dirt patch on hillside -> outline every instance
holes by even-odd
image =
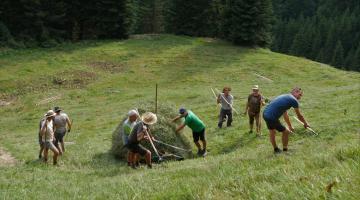
[[[61,99],[61,95],[57,95],[59,96],[55,96],[44,99],[36,103],[36,106],[47,104],[51,102],[53,102],[57,100]]]
[[[3,106],[7,106],[11,104],[11,103],[6,101],[0,100],[0,107]]]
[[[52,82],[55,85],[65,88],[83,88],[90,83],[92,83],[97,77],[96,73],[78,70],[75,70],[71,71],[67,71],[61,72],[55,75],[53,75]]]
[[[7,152],[3,149],[0,146],[0,166],[12,166],[16,164],[16,159],[12,156],[11,155],[11,154]]]
[[[121,63],[118,63],[106,61],[97,61],[95,62],[91,62],[87,64],[89,66],[96,69],[99,69],[106,72],[112,73],[116,73],[123,72],[125,68],[125,65]]]

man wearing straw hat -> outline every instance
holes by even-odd
[[[58,149],[59,149],[61,155],[64,151],[65,152],[64,140],[63,139],[66,133],[71,131],[71,125],[72,125],[69,118],[67,114],[63,112],[61,112],[62,110],[60,107],[56,106],[55,108],[54,106],[54,111],[56,114],[54,119],[55,133],[55,144]],[[60,142],[61,146],[60,148],[59,144]]]
[[[141,121],[137,122],[133,129],[132,130],[128,140],[127,147],[131,153],[132,154],[131,159],[130,158],[132,168],[136,168],[135,164],[136,160],[136,154],[140,154],[140,155],[145,157],[146,163],[148,167],[148,168],[152,168],[151,159],[151,152],[140,144],[140,141],[145,140],[153,140],[155,139],[151,136],[149,134],[149,126],[155,124],[157,121],[157,117],[154,113],[150,112],[145,112],[141,117]],[[151,138],[147,137],[149,135]]]
[[[230,87],[224,87],[223,89],[223,93],[220,93],[217,98],[217,102],[218,104],[221,103],[221,107],[219,116],[218,127],[221,128],[225,118],[227,118],[227,127],[231,126],[232,120],[232,109],[233,97],[230,93],[231,89]]]
[[[193,140],[198,149],[197,155],[202,156],[206,156],[207,153],[206,148],[205,128],[205,124],[190,110],[186,110],[185,108],[180,108],[179,111],[180,115],[176,117],[172,120],[174,122],[179,119],[183,117],[185,118],[185,120],[176,130],[177,133],[181,130],[187,125],[190,129],[192,129],[193,136]],[[201,140],[202,144],[202,149],[199,140]]]
[[[128,113],[128,118],[123,122],[122,129],[120,129],[120,134],[124,145],[127,145],[129,138],[129,136],[136,123],[136,122],[139,117],[139,115],[137,111],[135,110],[130,110]],[[128,166],[131,166],[131,161],[132,155],[131,151],[128,151],[127,158]]]
[[[55,115],[54,111],[53,110],[49,110],[44,116],[45,116],[46,120],[43,121],[41,131],[41,135],[44,142],[45,147],[44,154],[44,161],[47,162],[48,158],[48,150],[50,149],[53,153],[53,164],[56,165],[57,163],[57,158],[59,154],[59,152],[58,150],[53,143],[54,139],[54,130],[55,128],[53,123]]]
[[[274,149],[274,153],[280,153],[281,151],[277,146],[275,138],[276,131],[282,132],[282,137],[283,151],[288,151],[288,136],[290,132],[295,131],[291,124],[287,111],[289,108],[293,107],[298,118],[303,124],[305,128],[310,127],[309,125],[301,113],[299,108],[299,104],[298,100],[300,100],[303,94],[301,88],[296,87],[292,89],[291,94],[284,94],[277,97],[266,107],[263,113],[263,117],[266,122],[268,128],[270,133],[270,140],[272,145]],[[282,115],[289,128],[287,129],[280,123],[279,119]]]
[[[259,87],[258,85],[254,85],[252,89],[252,93],[248,96],[248,100],[246,106],[244,114],[248,114],[249,118],[249,122],[250,128],[249,134],[253,132],[254,118],[256,122],[256,131],[257,135],[260,135],[261,133],[261,121],[260,116],[261,106],[264,106],[265,104],[264,99],[260,93],[259,91]]]

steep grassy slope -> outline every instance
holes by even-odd
[[[17,166],[0,168],[0,199],[164,199],[341,199],[359,199],[360,172],[359,119],[360,73],[341,71],[322,64],[299,58],[275,53],[262,49],[252,49],[236,47],[222,41],[203,38],[196,38],[162,35],[140,37],[124,41],[87,42],[74,45],[65,45],[52,49],[3,50],[0,55],[0,99],[12,104],[0,107],[0,145],[18,159]],[[127,111],[136,106],[139,101],[154,101],[155,82],[159,84],[159,101],[171,104],[175,107],[185,106],[191,109],[206,123],[209,152],[208,157],[156,165],[151,171],[146,169],[130,170],[125,163],[114,160],[108,151],[111,146],[111,133]],[[293,121],[296,128],[296,135],[291,135],[288,153],[274,155],[264,126],[262,138],[248,133],[247,119],[236,115],[233,128],[216,129],[218,111],[210,88],[215,87],[219,89],[225,85],[232,86],[235,99],[235,109],[244,111],[245,100],[253,84],[258,84],[266,97],[271,98],[288,91],[295,85],[301,86],[305,92],[301,104],[302,112],[319,135],[315,137]],[[45,165],[37,160],[37,125],[44,112],[55,105],[61,105],[74,121],[73,131],[64,139],[75,143],[67,145],[67,152],[61,157],[59,166]],[[271,78],[273,82],[257,77],[255,73]],[[330,192],[325,190],[330,183],[335,183]],[[191,133],[188,129],[182,133],[190,137]]]

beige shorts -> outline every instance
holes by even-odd
[[[53,142],[54,141],[46,141],[45,144],[45,148],[49,149],[53,151],[55,150],[58,151],[58,150],[55,146]]]

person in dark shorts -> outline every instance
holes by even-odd
[[[126,147],[126,143],[127,144],[129,139],[129,135],[130,135],[132,130],[136,124],[136,122],[139,117],[137,110],[131,110],[128,112],[128,116],[127,119],[123,122],[122,127],[120,130],[120,135],[122,138],[123,143]],[[129,166],[131,166],[132,160],[131,162],[132,156],[132,155],[131,151],[128,151],[127,156],[128,167]]]
[[[145,112],[141,117],[141,121],[137,122],[128,138],[128,142],[126,146],[129,150],[131,153],[131,158],[130,160],[132,168],[136,169],[136,154],[140,154],[140,155],[145,157],[146,163],[148,167],[148,168],[152,168],[151,157],[151,152],[140,144],[140,141],[145,140],[154,140],[153,135],[152,137],[149,133],[149,126],[155,124],[157,121],[157,117],[154,113],[150,112]],[[151,138],[148,137],[149,134]]]
[[[60,112],[63,110],[59,107],[57,106],[53,109],[56,114],[54,120],[54,125],[56,129],[55,132],[55,146],[59,149],[60,153],[60,155],[64,152],[65,152],[64,140],[63,139],[66,133],[71,131],[71,125],[72,125],[69,118],[67,114],[63,112]]]
[[[185,108],[180,108],[179,111],[180,115],[176,117],[172,120],[174,122],[181,118],[185,118],[185,120],[176,130],[177,133],[181,130],[187,125],[192,131],[193,135],[193,140],[198,149],[197,155],[202,156],[206,156],[207,153],[206,148],[205,128],[205,124],[190,110],[186,110]],[[202,143],[202,149],[199,141],[199,139]]]
[[[276,131],[282,132],[282,137],[283,151],[288,151],[288,136],[290,132],[295,131],[291,124],[287,111],[289,108],[293,107],[297,116],[304,125],[304,128],[310,127],[309,125],[301,113],[299,108],[299,104],[298,100],[300,100],[303,94],[301,88],[295,87],[290,94],[284,94],[277,97],[266,107],[263,113],[263,117],[266,122],[268,128],[270,133],[270,140],[273,147],[275,153],[280,153],[281,151],[277,146],[275,138]],[[288,126],[288,129],[283,126],[279,120],[282,115]]]
[[[223,89],[223,93],[220,93],[217,98],[217,103],[219,104],[220,102],[221,106],[218,123],[218,127],[221,128],[225,118],[226,119],[227,117],[227,126],[230,127],[233,120],[232,117],[232,111],[233,97],[230,93],[231,89],[230,87],[224,87]]]
[[[249,118],[249,122],[250,128],[249,134],[253,132],[254,119],[256,122],[256,131],[257,135],[260,135],[261,133],[261,121],[260,117],[261,107],[265,105],[264,99],[260,93],[259,91],[259,87],[258,85],[254,85],[252,89],[252,93],[248,96],[248,100],[246,106],[244,114],[248,114]]]

